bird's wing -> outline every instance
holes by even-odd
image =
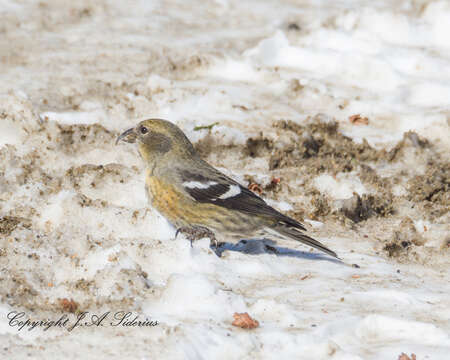
[[[182,181],[182,185],[186,191],[196,202],[212,204],[233,210],[239,211],[258,216],[263,216],[272,222],[269,228],[281,235],[298,241],[322,251],[334,257],[338,258],[337,254],[316,240],[302,233],[301,230],[306,230],[303,225],[291,218],[282,214],[268,205],[265,201],[249,190],[230,178],[205,163],[204,171],[196,172],[185,170],[179,170],[179,175]]]
[[[208,171],[202,172],[208,175],[180,169],[178,172],[182,181],[182,185],[187,193],[194,199],[201,203],[208,203],[234,210],[261,216],[266,216],[272,218],[281,224],[302,230],[306,230],[303,225],[291,218],[282,214],[270,206],[262,199],[255,194],[232,179],[223,174],[214,168],[208,167]]]

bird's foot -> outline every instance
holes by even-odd
[[[214,232],[213,232],[207,228],[202,226],[194,226],[190,227],[188,226],[184,226],[186,227],[181,227],[177,229],[175,236],[176,239],[179,233],[182,233],[190,242],[192,248],[193,241],[208,237],[206,238],[210,238],[211,244],[215,244],[216,248],[218,245],[218,243],[215,236]]]

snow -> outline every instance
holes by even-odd
[[[83,124],[89,124],[102,123],[106,122],[107,118],[106,113],[100,108],[91,107],[94,105],[90,103],[88,104],[82,104],[81,109],[86,108],[90,111],[64,112],[45,112],[40,114],[41,119],[46,120],[54,121],[64,125]]]
[[[318,176],[315,180],[315,184],[317,189],[322,193],[326,193],[336,200],[341,199],[347,199],[351,197],[355,191],[359,196],[368,193],[364,186],[358,178],[352,178],[349,176],[341,173],[335,178],[330,175],[325,174]]]
[[[21,143],[20,142],[20,134],[16,124],[15,125],[12,121],[4,120],[0,123],[0,146],[3,146],[7,144],[14,145]]]
[[[318,193],[334,205],[356,193],[377,195],[380,190],[364,181],[359,170],[313,173],[292,169],[270,169],[268,153],[251,156],[245,151],[249,137],[271,139],[275,150],[304,139],[272,127],[277,121],[290,120],[303,126],[319,113],[323,123],[337,121],[341,132],[361,145],[364,140],[378,149],[392,150],[406,131],[413,130],[430,142],[445,161],[450,150],[450,5],[448,1],[406,0],[317,2],[217,0],[213,2],[143,1],[132,3],[83,0],[70,5],[51,0],[26,2],[0,1],[2,18],[0,46],[0,217],[20,219],[15,229],[0,228],[0,353],[2,358],[78,358],[81,350],[86,358],[237,359],[396,359],[401,352],[417,354],[417,359],[447,359],[450,348],[448,213],[430,217],[428,208],[412,207],[408,174],[428,174],[419,148],[407,148],[402,163],[368,163],[382,179],[403,170],[391,192],[402,201],[400,214],[411,217],[423,244],[415,258],[387,257],[381,247],[384,234],[400,231],[401,218],[373,219],[346,227],[336,219],[333,207],[327,215],[314,214],[311,194]],[[193,142],[204,146],[208,162],[246,186],[249,176],[264,188],[276,177],[281,179],[276,191],[264,190],[263,196],[269,205],[304,219],[309,234],[337,252],[343,263],[295,242],[281,241],[276,243],[254,240],[228,245],[219,258],[203,238],[192,245],[154,209],[149,206],[144,187],[144,167],[133,144],[114,145],[115,137],[122,131],[149,117],[163,117],[179,125]],[[62,312],[60,299],[76,300],[80,310],[98,314],[108,311],[129,311],[160,322],[152,328],[116,327],[79,327],[70,332],[59,328],[18,331],[6,321],[9,311],[23,311],[35,319],[57,318]],[[247,312],[261,324],[254,331],[232,327],[234,312]],[[356,113],[369,118],[369,125],[352,125],[347,119]]]
[[[270,205],[274,207],[280,211],[286,212],[287,211],[293,210],[293,209],[292,205],[288,203],[283,201],[279,202],[274,202],[269,199],[268,198],[266,202]]]
[[[408,321],[377,315],[369,315],[359,324],[356,330],[356,334],[359,339],[371,342],[390,341],[411,341],[415,343],[429,345],[448,344],[450,339],[446,333],[432,325],[419,322]]]

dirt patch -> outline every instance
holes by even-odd
[[[9,289],[9,292],[3,300],[7,302],[12,307],[22,306],[27,309],[35,309],[39,306],[37,304],[42,303],[42,298],[39,293],[30,283],[25,277],[16,273],[11,273],[6,271],[6,269],[0,272],[0,283],[3,289]]]
[[[291,166],[307,168],[309,174],[316,174],[327,172],[334,174],[353,171],[362,163],[372,161],[378,161],[386,158],[386,151],[373,149],[365,140],[362,144],[356,143],[350,138],[338,131],[338,124],[333,120],[328,120],[324,121],[323,117],[317,116],[315,118],[311,118],[306,125],[299,125],[290,120],[277,122],[274,126],[281,131],[292,132],[298,136],[299,141],[293,143],[284,148],[278,149],[271,155],[269,162],[269,168],[272,170]]]
[[[403,134],[403,139],[396,144],[388,153],[388,157],[389,161],[393,161],[397,159],[404,155],[404,150],[409,147],[413,147],[419,150],[423,150],[432,147],[430,143],[427,139],[421,137],[416,133],[412,131],[409,131]]]
[[[107,179],[115,182],[124,183],[129,179],[130,175],[127,170],[128,170],[125,166],[118,164],[95,165],[89,164],[85,164],[80,166],[75,166],[68,169],[65,177],[68,181],[75,189],[79,189],[82,183],[94,188]]]
[[[394,257],[403,260],[407,257],[409,252],[411,252],[413,247],[422,246],[425,242],[424,238],[418,233],[411,218],[405,217],[400,223],[397,229],[393,233],[391,241],[386,244],[382,249],[387,253],[389,257]]]
[[[244,154],[248,156],[254,157],[258,157],[268,155],[273,149],[274,145],[273,140],[264,137],[262,131],[257,138],[248,138],[244,150]]]
[[[313,211],[310,215],[313,220],[317,220],[325,217],[329,215],[330,214],[332,209],[330,205],[326,196],[317,191],[314,195],[311,200],[311,204],[315,207]]]
[[[378,216],[385,217],[394,213],[394,210],[391,198],[383,196],[373,195],[365,195],[360,196],[354,192],[353,197],[352,197],[343,201],[343,204],[341,210],[343,214],[356,223],[366,220],[373,216]]]
[[[100,124],[86,125],[64,125],[58,124],[57,126],[59,133],[56,137],[56,141],[61,149],[66,153],[70,153],[82,150],[90,145],[98,146],[101,144],[113,144],[117,136],[118,135],[108,130]]]
[[[11,234],[11,232],[15,230],[18,225],[19,223],[20,225],[21,219],[17,217],[15,217],[6,216],[1,218],[0,219],[0,234],[3,235],[7,236]]]
[[[304,167],[315,174],[326,172],[333,174],[361,169],[366,170],[370,168],[370,163],[391,162],[399,160],[404,154],[405,148],[412,147],[419,151],[432,149],[432,145],[425,139],[410,131],[404,134],[403,139],[396,144],[391,150],[381,149],[374,149],[365,139],[359,144],[341,133],[337,122],[321,114],[308,119],[306,125],[300,125],[290,120],[277,122],[274,126],[279,132],[290,132],[296,134],[299,140],[290,144],[285,147],[272,152],[269,162],[270,170],[291,166]],[[371,171],[372,178],[375,172]]]
[[[450,202],[450,162],[440,162],[434,161],[427,164],[426,174],[414,176],[408,183],[409,187],[409,199],[413,201],[420,202],[425,201],[449,206]]]
[[[210,131],[207,135],[195,143],[194,146],[196,150],[201,156],[202,158],[206,158],[212,154],[226,154],[235,151],[241,152],[244,151],[241,146],[230,144],[227,145],[218,143],[216,138],[212,135]]]
[[[427,218],[434,221],[450,213],[450,162],[440,161],[439,158],[428,162],[425,174],[413,176],[408,182],[408,199],[419,206],[425,213]]]

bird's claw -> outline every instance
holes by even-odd
[[[187,227],[181,227],[176,230],[175,239],[176,239],[179,233],[180,233],[184,234],[186,238],[190,241],[191,245],[192,248],[193,246],[193,241],[201,239],[207,237],[210,239],[211,243],[218,244],[215,235],[212,231],[205,227],[199,226],[195,226],[191,227],[185,226]]]

